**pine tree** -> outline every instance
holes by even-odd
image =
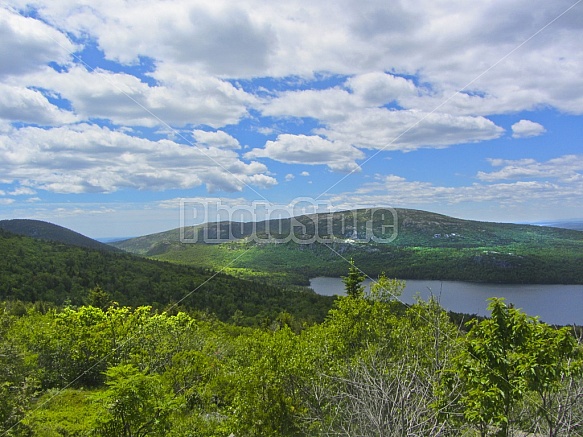
[[[350,265],[348,275],[342,277],[343,282],[345,286],[346,294],[351,297],[356,298],[363,296],[365,287],[362,284],[366,277],[364,273],[357,267],[355,265],[353,259],[350,259]]]

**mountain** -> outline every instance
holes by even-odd
[[[217,269],[223,268],[246,277],[261,277],[279,283],[307,284],[312,276],[340,276],[346,274],[346,261],[353,257],[356,264],[372,277],[383,272],[389,275],[406,279],[431,279],[513,283],[583,283],[583,232],[553,227],[465,220],[425,211],[407,209],[385,210],[362,210],[308,215],[285,219],[242,224],[229,222],[212,223],[183,229],[182,234],[187,240],[180,241],[181,230],[177,229],[114,243],[117,248],[156,259]]]
[[[207,269],[161,262],[140,257],[119,251],[98,250],[18,235],[0,229],[0,251],[2,258],[0,265],[0,301],[13,300],[32,302],[44,301],[60,305],[68,304],[77,305],[88,304],[91,300],[90,291],[99,286],[114,301],[122,305],[150,305],[161,310],[179,302],[182,307],[193,310],[208,311],[223,320],[228,320],[235,315],[244,323],[255,324],[267,319],[273,320],[281,311],[286,311],[301,320],[321,321],[330,307],[333,299],[318,295],[304,288],[278,287],[260,282],[241,279]]]
[[[572,220],[568,220],[548,222],[535,223],[536,225],[545,226],[555,227],[574,230],[583,231],[583,219],[576,219]]]
[[[0,229],[16,234],[26,236],[33,238],[51,241],[75,246],[98,250],[111,251],[118,251],[113,246],[99,242],[67,228],[44,221],[25,219],[14,219],[10,220],[0,220]]]

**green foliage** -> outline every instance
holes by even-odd
[[[110,294],[104,291],[100,286],[97,286],[89,290],[87,299],[90,306],[96,307],[105,310],[110,306],[111,306],[112,302]]]
[[[92,392],[80,389],[68,389],[64,390],[49,390],[39,399],[23,421],[24,425],[29,429],[31,434],[46,437],[57,437],[61,436],[76,437],[88,437],[93,435],[92,427],[99,413],[92,399]]]
[[[0,306],[0,431],[0,435],[15,435],[23,428],[20,422],[32,400],[38,391],[38,382],[31,374],[32,369],[25,356],[12,337],[10,333],[17,319],[14,315],[9,314],[8,310],[15,310],[4,304]]]
[[[28,317],[19,319],[15,324],[13,329],[18,341],[28,352],[28,358],[37,368],[35,375],[41,383],[43,388],[64,387],[68,385],[95,387],[103,382],[102,372],[106,369],[108,363],[105,359],[111,350],[111,340],[106,317],[102,310],[92,307],[82,307],[78,311],[68,308],[59,313],[53,311],[46,314],[33,313]]]
[[[236,361],[240,370],[235,375],[235,383],[238,389],[233,402],[234,414],[236,418],[235,425],[238,431],[235,435],[266,436],[298,436],[301,426],[298,419],[302,412],[302,401],[297,384],[297,377],[303,364],[296,353],[298,338],[288,327],[272,332],[258,332],[243,341]]]
[[[375,301],[390,302],[398,299],[405,287],[405,281],[386,277],[384,271],[373,284],[371,284],[368,298]]]
[[[259,327],[241,327],[242,312],[234,315],[237,324],[226,323],[203,312],[159,311],[149,306],[134,308],[112,305],[105,309],[90,306],[58,308],[14,301],[0,306],[0,433],[9,436],[159,436],[184,437],[244,436],[379,435],[385,436],[422,435],[440,436],[532,433],[551,436],[581,435],[583,419],[583,360],[581,348],[569,330],[552,328],[495,299],[491,304],[492,318],[473,321],[467,334],[457,328],[434,299],[405,306],[396,299],[405,284],[382,275],[368,293],[338,298],[323,323],[301,324],[292,313],[282,310]]]
[[[461,380],[463,385],[461,404],[466,421],[476,425],[482,435],[486,435],[491,426],[495,426],[497,435],[508,436],[512,419],[516,409],[529,391],[537,394],[541,401],[537,405],[535,414],[545,416],[551,430],[554,425],[553,412],[549,410],[548,395],[557,390],[566,375],[578,368],[579,364],[575,364],[572,360],[577,357],[577,344],[568,329],[557,330],[527,315],[516,309],[505,305],[503,299],[492,299],[489,308],[492,314],[491,318],[478,322],[474,321],[464,343],[463,353],[457,359],[454,370]]]
[[[97,435],[107,437],[140,437],[149,435],[154,436],[165,436],[170,427],[170,416],[173,411],[178,408],[178,404],[169,390],[162,383],[160,376],[155,374],[144,374],[132,365],[119,365],[106,370],[107,389],[94,395],[99,413],[96,418],[94,427]]]
[[[364,286],[362,286],[362,282],[366,279],[366,277],[359,268],[355,266],[353,259],[350,259],[350,265],[348,275],[341,278],[345,286],[346,295],[355,298],[361,297],[364,292]]]

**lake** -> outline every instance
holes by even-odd
[[[399,299],[405,303],[414,303],[416,295],[426,301],[432,293],[444,308],[451,311],[485,316],[490,314],[486,311],[488,297],[506,297],[506,303],[512,303],[516,308],[520,308],[529,315],[540,316],[541,320],[548,323],[565,325],[574,324],[583,325],[583,285],[539,285],[491,284],[450,281],[422,280],[407,280],[405,289]],[[324,295],[344,295],[344,285],[341,278],[317,277],[310,280],[310,286],[316,293]],[[364,284],[368,288],[372,282],[368,279]]]

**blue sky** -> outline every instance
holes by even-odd
[[[7,0],[0,10],[0,219],[35,218],[63,225],[95,238],[134,236],[178,227],[181,198],[240,207],[260,201],[286,206],[299,197],[319,199],[336,209],[364,206],[386,206],[422,209],[470,219],[511,222],[531,222],[583,218],[583,50],[583,1],[514,0],[479,2],[418,0],[410,2],[345,0],[332,4],[309,1],[268,2],[261,0],[224,1],[158,0],[88,2],[76,0],[25,1]]]

